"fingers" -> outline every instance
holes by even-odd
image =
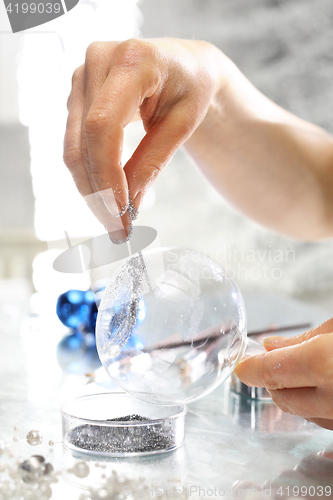
[[[122,211],[126,210],[128,203],[128,186],[126,176],[121,164],[121,157],[123,144],[124,128],[135,116],[144,99],[148,98],[156,89],[157,80],[154,73],[142,57],[141,51],[145,45],[140,43],[124,42],[117,46],[112,55],[112,63],[106,76],[104,70],[93,79],[89,76],[86,92],[87,105],[83,119],[84,125],[84,136],[86,140],[86,149],[88,153],[89,173],[92,183],[99,192],[113,188],[117,207],[114,206],[113,197],[103,196],[104,201],[111,214],[115,214],[119,206]],[[87,74],[89,74],[89,64],[87,64]]]
[[[311,420],[312,421],[317,418],[328,419],[333,416],[333,403],[329,394],[323,391],[319,391],[313,387],[303,387],[301,388],[292,388],[270,391],[273,402],[284,411],[294,415],[298,415]],[[331,426],[333,423],[332,419]]]
[[[326,335],[320,335],[298,345],[284,347],[270,351],[266,353],[248,358],[240,362],[235,370],[236,375],[246,384],[250,386],[264,387],[269,390],[274,390],[288,388],[313,387],[325,384],[325,380],[331,380],[332,376],[333,367],[331,359],[333,359],[333,333]]]
[[[333,419],[314,418],[310,418],[312,419],[306,419],[313,423],[319,426],[329,430],[333,430]],[[332,456],[328,458],[333,458]]]
[[[72,89],[68,101],[68,116],[64,141],[64,162],[71,173],[75,183],[81,195],[86,196],[93,192],[89,177],[84,164],[81,151],[81,124],[85,98],[85,75],[84,64],[74,72],[72,80]]]
[[[167,164],[180,146],[188,139],[196,125],[196,119],[191,117],[191,111],[185,99],[184,101],[171,109],[166,117],[157,122],[149,129],[124,169],[128,182],[130,196],[132,200],[141,200],[144,195],[159,174]]]
[[[333,317],[323,323],[317,327],[308,331],[297,336],[292,337],[288,338],[280,336],[274,336],[268,337],[263,340],[263,344],[266,350],[270,351],[279,348],[299,344],[321,334],[325,334],[333,332]]]
[[[116,217],[126,212],[127,206],[127,185],[121,165],[121,159],[123,139],[122,128],[118,137],[113,133],[107,142],[111,142],[113,158],[110,158],[110,154],[105,150],[105,144],[96,144],[96,138],[94,132],[98,130],[106,119],[103,115],[108,113],[105,108],[105,103],[97,104],[100,100],[99,95],[108,77],[112,64],[112,55],[118,43],[101,43],[95,42],[88,47],[86,55],[85,74],[86,79],[85,94],[85,102],[82,117],[81,140],[82,155],[90,181],[95,191],[100,193],[110,213]],[[94,156],[96,148],[100,148],[101,157],[96,160]],[[118,199],[122,197],[118,206],[115,194],[119,189]],[[109,131],[105,129],[105,135],[108,136]],[[110,89],[111,96],[114,89]],[[120,176],[120,183],[117,181]]]
[[[102,198],[99,193],[93,193],[89,195],[84,197],[84,199],[90,209],[101,223],[102,223],[109,234],[110,238],[113,243],[118,244],[126,242],[129,238],[131,234],[132,228],[130,217],[128,213],[126,213],[121,217],[116,218],[112,216],[105,206]]]
[[[172,41],[154,41],[130,40],[125,42],[94,43],[88,49],[83,74],[81,69],[78,88],[74,87],[69,102],[69,122],[66,143],[66,163],[71,170],[82,195],[99,192],[108,211],[114,217],[121,217],[125,229],[131,226],[131,221],[138,213],[144,194],[179,146],[186,141],[205,116],[215,87],[216,72],[211,63],[216,57],[208,57],[210,63],[201,70],[198,57],[205,61],[212,48],[205,45],[198,55],[191,44]],[[123,170],[121,162],[124,127],[138,117],[138,109],[147,133]]]
[[[64,161],[70,172],[79,191],[94,214],[104,226],[110,235],[112,241],[117,242],[126,240],[130,231],[131,225],[129,215],[127,214],[119,220],[114,219],[106,209],[101,197],[94,191],[86,168],[83,161],[81,143],[81,125],[85,102],[85,73],[84,66],[80,66],[74,73],[72,83],[72,90],[68,102],[68,111],[69,111],[64,142]]]

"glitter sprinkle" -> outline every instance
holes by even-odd
[[[100,426],[88,424],[76,427],[70,431],[69,442],[77,448],[83,449],[96,452],[113,453],[145,453],[154,452],[171,449],[175,446],[175,436],[173,431],[171,422],[167,420],[154,422],[154,420],[134,414],[113,419],[109,419],[105,422],[123,422],[127,425],[100,425]]]

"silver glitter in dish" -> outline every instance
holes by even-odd
[[[116,425],[96,425],[88,424],[77,426],[70,431],[69,438],[69,442],[77,448],[91,451],[99,453],[118,454],[129,453],[146,453],[170,450],[175,447],[175,436],[171,422],[167,420],[154,420],[134,414],[118,418],[105,420],[105,424],[108,422],[115,422]]]

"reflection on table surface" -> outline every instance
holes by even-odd
[[[164,497],[219,498],[333,498],[333,433],[311,424],[300,418],[284,413],[271,403],[251,400],[232,392],[228,382],[205,398],[190,405],[186,419],[186,433],[185,444],[174,452],[147,457],[102,460],[97,457],[88,459],[89,475],[82,479],[72,471],[78,461],[86,460],[85,455],[75,456],[63,448],[61,441],[61,421],[59,411],[60,402],[70,397],[107,390],[94,382],[87,385],[87,377],[64,374],[57,363],[55,351],[61,336],[57,330],[60,326],[41,314],[27,315],[26,305],[0,303],[0,331],[1,339],[0,362],[1,379],[0,390],[0,418],[1,434],[7,444],[7,451],[0,456],[0,482],[8,480],[5,463],[21,462],[35,454],[42,455],[55,468],[57,482],[52,485],[52,499],[105,499],[117,498],[116,489],[122,490],[123,496],[129,497],[131,485],[136,491],[134,498]],[[25,435],[32,429],[39,429],[43,435],[43,444],[32,447],[26,442]],[[290,302],[288,298],[288,313],[284,319],[286,324],[299,321],[303,305],[294,303],[295,318],[290,311]],[[316,325],[325,319],[325,315],[303,304],[307,321],[310,314]],[[258,303],[262,322],[268,324],[271,318],[265,317],[262,297]],[[250,318],[254,316],[255,299],[249,300]],[[118,485],[111,494],[110,485],[112,481]],[[131,482],[121,483],[122,478],[130,478]],[[56,443],[51,448],[48,444],[49,439]],[[14,426],[20,426],[20,431],[14,431]],[[262,327],[258,322],[252,327]]]

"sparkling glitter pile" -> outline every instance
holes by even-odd
[[[175,438],[172,426],[167,420],[162,422],[158,420],[155,425],[153,420],[137,415],[128,415],[128,416],[107,420],[109,421],[129,423],[123,426],[119,425],[111,426],[102,425],[98,426],[88,424],[76,427],[70,431],[69,442],[76,447],[79,448],[96,452],[115,453],[134,453],[151,452],[170,449],[175,446]]]

